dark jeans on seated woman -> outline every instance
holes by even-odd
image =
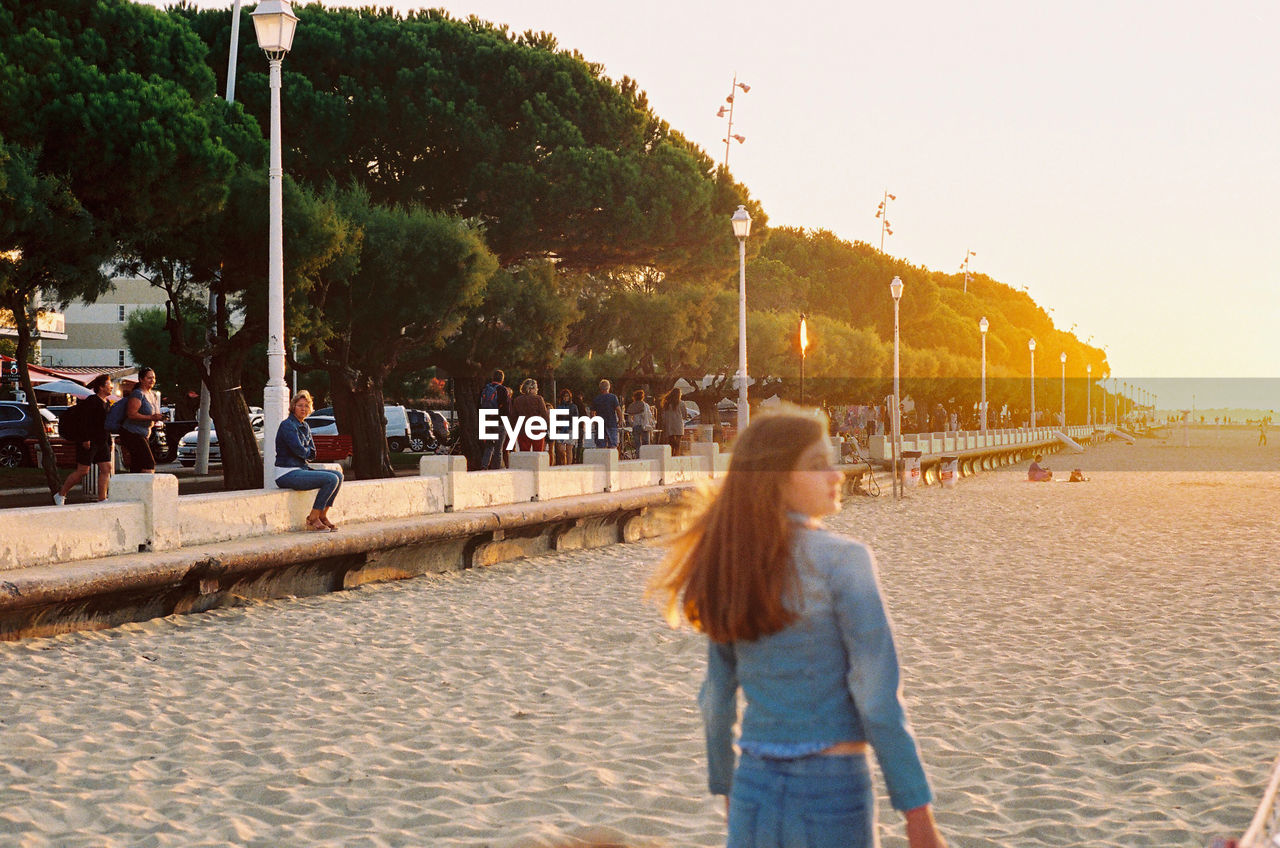
[[[318,490],[313,506],[317,510],[327,510],[333,503],[344,479],[342,472],[325,469],[298,468],[277,479],[275,484],[281,488],[301,491],[314,489]]]

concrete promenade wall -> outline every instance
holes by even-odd
[[[1064,433],[1077,441],[1091,437],[1097,428],[1090,426],[1074,426],[1069,428],[1049,427],[1030,429],[989,429],[986,435],[977,432],[965,431],[949,433],[923,433],[902,435],[903,451],[918,450],[926,457],[948,455],[960,455],[970,451],[979,451],[1008,446],[1025,446],[1050,445],[1057,442],[1057,433]],[[872,460],[887,463],[891,454],[891,436],[874,436],[869,439],[869,450]]]
[[[142,552],[168,551],[234,540],[258,538],[301,530],[315,493],[272,489],[178,496],[176,478],[169,474],[123,474],[113,477],[110,500],[101,504],[0,510],[0,572]],[[643,459],[622,462],[614,450],[588,449],[585,464],[551,468],[548,453],[511,453],[511,469],[468,473],[462,456],[423,456],[417,477],[345,482],[332,514],[346,529],[348,525],[583,496],[710,479],[727,468],[727,458],[712,444],[699,446],[696,456],[672,458],[668,446],[646,446]]]

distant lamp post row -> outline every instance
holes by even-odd
[[[292,10],[290,0],[261,0],[252,15],[257,39],[269,62],[270,110],[269,196],[268,339],[267,345],[268,381],[264,389],[264,487],[271,487],[274,467],[276,431],[286,418],[288,403],[288,388],[285,382],[282,193],[282,171],[280,112],[282,60],[291,47],[298,19]]]

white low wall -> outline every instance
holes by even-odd
[[[1089,426],[1076,426],[1067,428],[1052,428],[988,430],[986,435],[976,432],[903,434],[902,438],[903,450],[918,450],[926,457],[1008,446],[1056,443],[1057,433],[1064,432],[1072,438],[1078,440],[1092,435],[1096,428]],[[871,459],[881,461],[887,460],[891,453],[891,436],[871,436],[868,447]]]
[[[153,550],[164,550],[302,530],[316,492],[277,489],[225,492],[177,497],[177,477],[164,474],[114,475],[108,503],[0,510],[0,571]],[[713,443],[695,443],[692,457],[671,457],[670,446],[646,446],[641,459],[621,462],[613,449],[587,449],[583,465],[550,468],[548,453],[511,453],[512,469],[467,473],[465,457],[431,455],[420,460],[419,476],[344,482],[331,514],[336,523],[376,521],[525,502],[698,481],[724,475],[730,459]]]

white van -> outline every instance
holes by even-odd
[[[410,446],[411,429],[407,409],[401,405],[384,405],[384,416],[386,420],[386,432],[388,447],[391,452],[400,452],[408,450]]]

